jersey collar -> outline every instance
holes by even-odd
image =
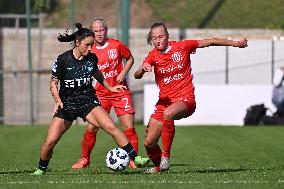
[[[106,48],[109,44],[109,42],[107,42],[102,46],[100,46],[96,45],[97,50],[98,49],[102,49]]]
[[[171,50],[172,46],[169,45],[165,51],[162,53],[167,53]]]

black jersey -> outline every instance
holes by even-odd
[[[73,50],[69,50],[62,54],[58,56],[58,57],[52,68],[52,77],[60,81],[60,86],[59,95],[63,103],[64,109],[76,112],[80,109],[90,105],[91,101],[96,100],[97,99],[95,93],[94,89],[92,85],[93,77],[94,73],[98,70],[97,64],[98,60],[96,54],[90,53],[81,60],[76,59],[73,54]]]

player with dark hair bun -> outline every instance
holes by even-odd
[[[58,57],[52,68],[52,75],[50,83],[50,90],[55,102],[53,113],[53,118],[49,126],[48,132],[45,141],[42,145],[38,169],[32,175],[43,175],[46,171],[53,152],[54,147],[63,135],[70,127],[72,123],[77,117],[81,117],[85,121],[93,125],[100,126],[105,131],[112,136],[118,146],[119,146],[126,151],[137,167],[143,166],[149,163],[149,159],[138,156],[125,135],[117,128],[107,112],[102,108],[92,86],[93,77],[104,87],[111,92],[116,93],[122,92],[126,86],[120,85],[110,86],[98,68],[97,65],[98,60],[96,55],[90,52],[94,42],[94,33],[86,28],[82,28],[82,24],[76,24],[78,30],[70,35],[67,32],[63,35],[59,35],[58,40],[62,42],[69,42],[74,41],[75,47],[58,56]],[[60,83],[60,89],[58,92],[58,83]]]
[[[159,99],[155,106],[155,110],[151,116],[147,128],[147,134],[144,141],[144,145],[148,154],[148,155],[154,164],[154,167],[147,170],[146,173],[153,173],[170,170],[170,153],[175,131],[174,120],[177,120],[191,116],[195,111],[196,105],[194,91],[194,86],[192,82],[191,65],[190,54],[194,53],[197,48],[202,48],[212,46],[230,46],[242,48],[247,47],[247,41],[245,38],[241,40],[237,41],[216,38],[210,39],[199,40],[169,41],[169,34],[167,28],[164,23],[154,23],[151,27],[147,37],[148,45],[153,43],[154,47],[144,60],[142,66],[135,72],[134,77],[138,79],[142,78],[145,72],[151,72],[153,67],[157,84],[160,90],[159,95]],[[162,139],[162,151],[158,144],[158,143],[160,136]]]

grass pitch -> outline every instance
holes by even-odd
[[[85,128],[81,126],[72,126],[58,143],[49,166],[49,171],[43,176],[30,176],[37,166],[41,146],[47,131],[47,126],[0,126],[0,158],[1,162],[0,169],[0,188],[26,188],[30,189],[37,188],[64,188],[68,189],[107,188],[139,189],[154,188],[164,189],[193,188],[227,188],[232,188],[236,189],[245,188],[284,188],[284,127],[223,127],[213,126],[191,127],[177,127],[172,150],[171,167],[169,172],[154,174],[145,174],[143,168],[133,171],[128,169],[121,173],[116,173],[107,169],[105,165],[105,156],[109,150],[116,146],[111,137],[100,130],[97,139],[97,143],[92,153],[91,164],[89,168],[81,170],[72,170],[71,166],[80,156],[81,138]],[[139,136],[140,148],[140,154],[145,155],[145,151],[143,147],[143,139],[145,135],[145,127],[137,125],[136,129]]]

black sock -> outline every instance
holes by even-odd
[[[40,159],[39,163],[39,167],[38,168],[43,171],[46,171],[48,167],[49,161],[50,160],[44,160]]]
[[[136,156],[138,156],[138,155],[134,149],[133,148],[131,144],[129,143],[125,146],[121,148],[126,151],[130,158],[130,159],[134,161]]]

